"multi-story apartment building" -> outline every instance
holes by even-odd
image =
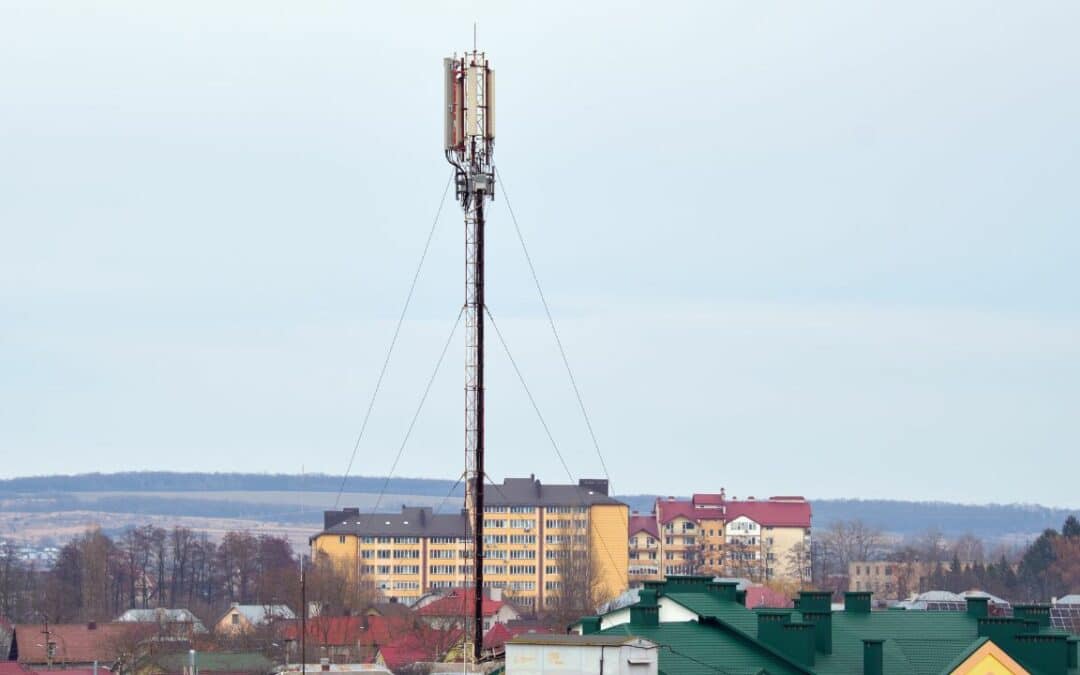
[[[633,583],[661,579],[669,575],[700,574],[747,577],[756,581],[777,580],[804,582],[810,580],[810,504],[802,497],[771,497],[766,500],[746,499],[729,499],[722,490],[719,494],[695,494],[689,501],[672,498],[657,499],[653,514],[631,516],[629,531],[630,578]]]
[[[628,507],[609,496],[607,480],[581,479],[578,485],[544,485],[534,477],[506,480],[485,490],[484,546],[485,554],[485,587],[499,588],[520,607],[539,609],[553,605],[562,592],[582,592],[577,580],[586,574],[596,580],[589,591],[605,599],[619,594],[628,587],[628,554],[625,537]],[[392,598],[411,603],[427,592],[463,586],[472,578],[472,556],[468,513],[434,514],[430,508],[403,507],[400,514],[362,514],[355,508],[325,512],[324,530],[310,539],[313,556],[322,554]]]

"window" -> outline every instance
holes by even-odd
[[[415,549],[409,549],[403,550],[397,549],[393,551],[393,559],[418,559],[420,556],[420,551]]]
[[[510,528],[515,529],[533,529],[536,525],[536,521],[533,519],[510,519]]]
[[[392,538],[387,536],[381,536],[377,538],[377,543],[383,544],[387,544],[392,543]]]
[[[417,565],[395,565],[393,568],[393,574],[400,575],[415,575],[420,573],[420,567]]]
[[[528,550],[514,550],[510,551],[510,559],[516,559],[514,560],[525,559],[536,559],[536,551],[531,549]]]
[[[536,543],[536,535],[511,534],[509,538],[509,544],[527,544],[531,545]]]
[[[509,552],[505,550],[487,549],[483,550],[485,560],[486,559],[506,559]]]
[[[377,568],[377,573],[381,575],[386,575],[390,574],[390,569],[391,569],[390,565],[378,565]]]
[[[531,506],[510,506],[509,512],[513,514],[530,514],[534,512],[535,508]]]
[[[507,541],[507,535],[484,535],[484,544],[505,544]]]
[[[506,520],[502,519],[484,519],[484,527],[488,529],[502,529],[506,527]]]
[[[510,565],[509,567],[511,575],[536,575],[536,565]]]
[[[234,625],[238,625],[239,623],[239,614],[233,613],[231,616],[231,624]]]
[[[545,543],[549,545],[557,545],[566,544],[570,542],[570,535],[545,535]]]
[[[395,537],[394,543],[401,544],[419,544],[419,537]]]
[[[377,552],[377,557],[380,559],[389,559],[391,556],[391,551],[388,549],[379,549]]]
[[[545,590],[550,591],[556,590],[560,590],[562,586],[562,582],[558,581],[545,581]]]
[[[346,536],[344,535],[340,535],[339,538],[339,544],[345,544],[346,542]]]
[[[456,552],[450,549],[442,550],[437,549],[429,551],[429,557],[433,559],[454,559],[456,556]]]
[[[559,570],[560,568],[556,565],[545,565],[545,574],[550,575],[555,575],[560,574]]]

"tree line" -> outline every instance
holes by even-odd
[[[850,565],[858,562],[875,561],[897,563],[899,569],[920,571],[909,578],[900,577],[898,593],[901,597],[930,590],[943,590],[957,593],[976,588],[1014,602],[1046,602],[1055,597],[1080,592],[1080,521],[1070,514],[1060,530],[1049,528],[1027,546],[1010,547],[1000,545],[988,551],[981,539],[969,534],[950,540],[934,529],[898,542],[892,542],[880,531],[859,520],[837,521],[816,533],[812,547],[813,582],[815,586],[840,592],[847,590]]]
[[[36,622],[45,618],[56,623],[112,620],[130,608],[185,607],[202,617],[210,618],[233,602],[245,604],[286,603],[298,594],[299,563],[289,542],[284,538],[237,531],[229,532],[217,543],[206,535],[181,526],[170,529],[147,526],[130,528],[115,539],[94,528],[64,544],[54,565],[46,571],[20,561],[11,543],[0,547],[0,615],[17,622]]]

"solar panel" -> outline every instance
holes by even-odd
[[[1059,605],[1052,606],[1050,611],[1051,617],[1051,625],[1055,628],[1061,629],[1074,634],[1080,634],[1080,605]]]
[[[950,611],[961,612],[966,611],[966,602],[944,601],[928,601],[926,604],[926,611]]]

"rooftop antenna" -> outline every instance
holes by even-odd
[[[483,570],[484,464],[484,205],[494,194],[493,148],[495,125],[494,102],[494,75],[484,54],[476,50],[476,26],[474,22],[474,49],[471,53],[444,59],[445,108],[444,113],[444,153],[455,169],[455,194],[464,211],[465,229],[465,299],[464,310],[466,323],[465,380],[466,399],[465,406],[466,509],[472,521],[473,617],[473,656],[479,662],[483,651]]]

